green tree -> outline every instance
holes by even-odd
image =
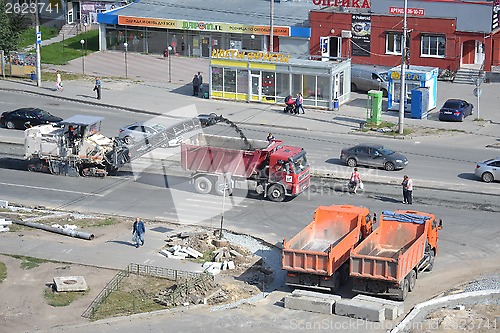
[[[4,50],[6,52],[16,50],[17,46],[17,43],[20,33],[25,26],[26,20],[23,15],[11,13],[7,13],[6,2],[5,0],[0,0],[0,50]]]

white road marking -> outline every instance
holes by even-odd
[[[222,201],[221,201],[223,197],[222,196],[218,197],[221,198],[218,200],[210,201],[199,199],[194,199],[186,198],[185,201],[198,202],[210,204],[222,204]],[[238,204],[235,206],[242,207],[247,207],[249,206],[245,205]],[[229,200],[230,199],[226,198],[226,205],[229,203],[230,206]]]
[[[0,185],[10,186],[14,187],[18,187],[34,189],[52,191],[64,193],[70,193],[84,195],[91,196],[104,197],[104,194],[99,194],[83,192],[76,191],[72,190],[68,190],[52,188],[42,187],[29,185],[25,185],[8,183],[0,182]]]

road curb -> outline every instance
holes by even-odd
[[[496,294],[500,294],[500,289],[488,289],[490,290],[485,290],[456,294],[429,300],[425,302],[417,304],[412,310],[395,328],[390,331],[390,333],[395,333],[404,332],[411,327],[411,321],[416,318],[419,313],[429,307],[442,304],[451,301],[459,300],[464,298],[479,297],[486,296]]]

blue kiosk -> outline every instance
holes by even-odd
[[[437,103],[437,80],[439,69],[435,67],[413,66],[411,65],[405,69],[405,75],[406,97],[405,112],[411,112],[411,117],[421,119],[427,117],[429,111],[435,108]],[[388,110],[398,111],[400,107],[401,66],[397,66],[389,70],[388,106]]]

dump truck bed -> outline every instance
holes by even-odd
[[[417,265],[424,256],[426,239],[426,225],[433,219],[430,214],[421,215],[419,214],[390,213],[385,212],[381,217],[379,227],[374,231],[351,252],[351,277],[375,279],[389,281],[398,283]]]
[[[313,221],[302,230],[289,241],[284,240],[283,244],[282,259],[282,265],[283,269],[292,272],[310,273],[320,275],[332,275],[342,264],[348,260],[351,249],[357,244],[360,236],[360,231],[361,219],[366,217],[369,213],[368,209],[359,207],[345,205],[343,206],[321,206],[316,209]]]
[[[218,174],[229,173],[233,175],[247,178],[254,174],[258,168],[281,141],[269,143],[267,141],[255,140],[245,140],[240,138],[210,135],[199,133],[188,140],[181,145],[181,165],[183,169],[195,172],[202,172]]]

